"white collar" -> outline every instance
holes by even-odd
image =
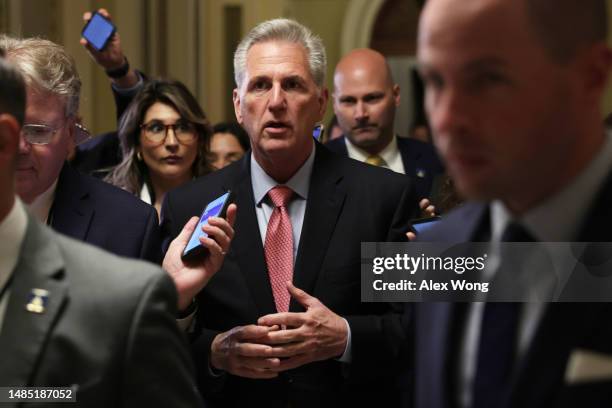
[[[56,179],[52,185],[44,192],[35,198],[32,203],[27,206],[29,210],[37,219],[43,223],[47,223],[48,218],[51,207],[53,203],[54,198],[58,180]]]
[[[397,143],[397,137],[393,136],[391,140],[387,146],[381,150],[378,154],[387,164],[394,162],[398,158],[400,154],[399,149]],[[348,137],[344,137],[349,157],[363,162],[372,155],[351,142]]]
[[[251,152],[251,180],[254,194],[255,204],[258,205],[266,196],[269,190],[279,184],[278,182],[268,175],[255,159]],[[284,185],[289,187],[299,196],[304,199],[307,199],[315,155],[315,145],[313,142],[312,152],[302,166],[298,170]]]

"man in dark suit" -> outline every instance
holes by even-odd
[[[421,17],[418,45],[418,61],[426,92],[426,106],[437,147],[459,191],[472,200],[420,238],[426,241],[490,241],[493,254],[501,241],[612,241],[609,225],[612,220],[612,138],[604,132],[600,105],[612,60],[612,54],[607,45],[607,2],[596,0],[586,2],[539,0],[458,2],[450,0],[430,0]],[[610,323],[612,308],[609,303],[487,303],[418,303],[410,331],[414,338],[412,377],[415,385],[413,406],[433,408],[452,407],[600,407],[612,405],[612,332]],[[504,265],[503,252],[496,255]]]
[[[161,258],[157,215],[154,209],[131,195],[72,169],[65,163],[69,153],[74,147],[75,124],[79,104],[80,80],[73,60],[62,47],[47,40],[37,39],[16,39],[4,36],[0,41],[7,54],[7,58],[25,75],[28,95],[25,119],[20,146],[16,179],[17,192],[35,216],[55,229],[72,237],[101,247],[119,255],[159,262]]]
[[[206,204],[230,189],[239,208],[235,226],[236,235],[221,270],[198,296],[199,308],[192,346],[203,394],[221,406],[265,405],[270,407],[343,406],[381,403],[389,407],[398,396],[393,390],[392,371],[403,337],[399,316],[389,303],[360,303],[360,241],[404,241],[410,217],[416,212],[417,204],[409,178],[336,155],[314,142],[312,130],[325,111],[327,92],[324,87],[325,53],[322,42],[305,27],[291,20],[279,19],[265,22],[254,28],[239,45],[235,55],[235,114],[250,136],[252,151],[241,160],[169,193],[166,197],[162,213],[162,229],[167,236],[175,236],[186,219],[201,212]]]
[[[81,407],[127,407],[138,406],[159,407],[202,406],[193,378],[194,369],[183,333],[179,333],[174,316],[177,305],[176,289],[168,275],[155,266],[139,261],[123,259],[55,233],[28,214],[16,193],[15,173],[19,167],[18,150],[26,96],[23,79],[3,58],[0,62],[0,242],[0,358],[2,365],[0,384],[4,387],[64,387],[71,391],[70,395]],[[221,251],[210,246],[214,259],[222,259]],[[23,400],[14,399],[5,405],[11,407],[21,406]],[[178,259],[173,251],[170,258]]]
[[[333,109],[345,136],[330,141],[325,145],[331,150],[354,159],[387,168],[410,176],[415,182],[416,191],[419,199],[430,197],[433,180],[436,175],[443,173],[443,168],[432,145],[413,139],[400,138],[394,135],[393,128],[396,110],[400,101],[400,90],[398,84],[394,84],[390,69],[384,56],[378,52],[370,49],[356,49],[344,56],[336,66],[334,78]]]

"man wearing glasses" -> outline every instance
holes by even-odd
[[[145,259],[154,262],[160,262],[160,251],[157,215],[154,209],[128,193],[77,172],[66,164],[66,159],[74,147],[77,131],[77,121],[81,83],[73,60],[61,46],[47,40],[37,39],[17,39],[1,36],[0,47],[5,50],[7,59],[25,76],[27,92],[27,102],[24,126],[21,132],[16,177],[16,187],[18,195],[29,207],[32,214],[61,233],[92,244],[122,256]]]

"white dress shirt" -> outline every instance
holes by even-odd
[[[0,290],[6,286],[17,264],[22,244],[24,240],[26,232],[28,220],[26,212],[23,205],[18,197],[16,197],[13,207],[7,216],[0,223],[0,242],[3,242],[0,246]],[[2,326],[10,292],[10,287],[8,287],[0,299],[0,334],[2,330]]]
[[[612,170],[612,135],[607,135],[602,147],[590,163],[563,189],[516,220],[501,201],[495,201],[490,205],[491,225],[491,240],[489,256],[489,264],[493,274],[499,264],[499,258],[501,237],[508,223],[516,221],[524,227],[540,242],[571,242],[578,238],[579,231],[603,183]],[[476,371],[478,344],[485,302],[473,302],[470,307],[462,340],[459,370],[459,397],[462,408],[471,406],[473,383]],[[534,303],[523,303],[519,320],[518,358],[524,356],[532,340],[547,303]]]
[[[380,152],[378,154],[385,162],[381,167],[387,168],[401,174],[405,174],[405,170],[400,151],[399,150],[396,136],[394,136],[389,144]],[[353,144],[347,137],[344,137],[349,157],[356,160],[363,162],[371,155],[362,149]]]
[[[57,178],[54,183],[44,192],[34,199],[27,207],[31,214],[35,216],[36,219],[45,224],[49,224],[48,220],[50,211],[54,200],[57,186]]]
[[[309,189],[311,176],[315,157],[315,148],[313,143],[312,153],[296,173],[284,184],[293,190],[295,194],[288,206],[287,211],[291,221],[293,238],[293,258],[295,263],[302,229]],[[265,246],[265,241],[268,222],[274,209],[270,199],[267,195],[268,191],[280,184],[267,174],[251,154],[251,179],[256,207],[255,209],[262,242]],[[338,360],[342,362],[351,362],[351,334],[349,322],[344,318],[348,331],[347,345],[344,353]]]

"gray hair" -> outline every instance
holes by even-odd
[[[26,85],[35,89],[51,93],[60,97],[65,101],[65,117],[75,116],[78,112],[80,96],[81,82],[73,59],[62,46],[42,38],[31,38],[23,39],[15,38],[0,34],[0,48],[4,49],[7,58],[23,74]]]
[[[246,68],[247,53],[252,46],[258,43],[273,41],[285,41],[300,44],[306,49],[309,65],[310,72],[316,85],[321,89],[324,85],[327,61],[325,49],[321,39],[305,26],[293,20],[287,19],[273,19],[261,23],[252,29],[240,43],[237,48],[234,55],[234,73],[236,85],[240,88],[243,81]]]
[[[0,58],[0,113],[7,113],[15,117],[19,124],[23,125],[25,113],[26,94],[24,81],[20,73],[9,63],[4,58]]]

